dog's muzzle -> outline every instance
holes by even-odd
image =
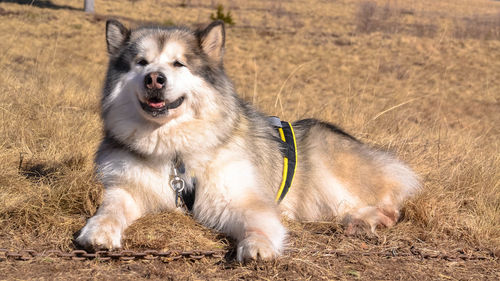
[[[171,102],[170,102],[165,98],[166,94],[166,88],[167,78],[163,73],[159,72],[151,72],[145,76],[144,80],[145,100],[144,102],[140,100],[140,103],[143,110],[148,113],[155,117],[166,114],[169,109],[174,109],[178,107],[182,104],[184,100],[184,96],[181,97]]]

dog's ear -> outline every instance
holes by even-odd
[[[225,36],[225,29],[223,21],[219,20],[213,22],[203,29],[198,32],[198,36],[201,48],[205,53],[215,61],[222,62],[223,52],[224,54]]]
[[[121,47],[128,41],[130,35],[130,31],[121,23],[117,20],[111,19],[106,22],[106,37],[107,47],[108,53],[112,56],[116,55]]]

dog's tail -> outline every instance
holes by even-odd
[[[399,186],[399,189],[394,190],[395,194],[394,195],[395,203],[398,205],[402,204],[404,200],[417,193],[421,189],[421,185],[419,177],[415,173],[409,166],[396,158],[389,153],[376,151],[375,158],[378,158],[378,163],[382,163],[382,170],[386,177],[386,178],[395,183]]]

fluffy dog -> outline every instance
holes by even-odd
[[[223,23],[219,21],[197,30],[181,27],[146,27],[130,30],[117,21],[111,20],[106,23],[106,35],[109,63],[102,99],[102,116],[105,134],[96,156],[97,175],[105,187],[103,202],[95,215],[88,220],[76,241],[86,248],[120,249],[123,231],[134,221],[146,213],[168,210],[181,210],[178,198],[187,193],[195,196],[191,207],[194,218],[203,224],[229,235],[237,241],[237,260],[242,261],[259,258],[266,259],[278,256],[283,251],[286,231],[279,219],[281,215],[293,220],[342,220],[348,232],[354,232],[362,225],[373,232],[378,225],[390,227],[397,222],[402,202],[419,189],[419,181],[410,168],[389,154],[369,147],[331,124],[313,119],[300,120],[293,123],[290,129],[294,141],[291,146],[286,146],[279,123],[273,125],[269,118],[238,97],[223,67],[225,32]],[[283,177],[289,171],[287,193],[283,191]]]

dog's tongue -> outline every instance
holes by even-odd
[[[154,108],[161,108],[165,106],[165,102],[163,101],[156,102],[154,101],[148,101],[148,105]]]

